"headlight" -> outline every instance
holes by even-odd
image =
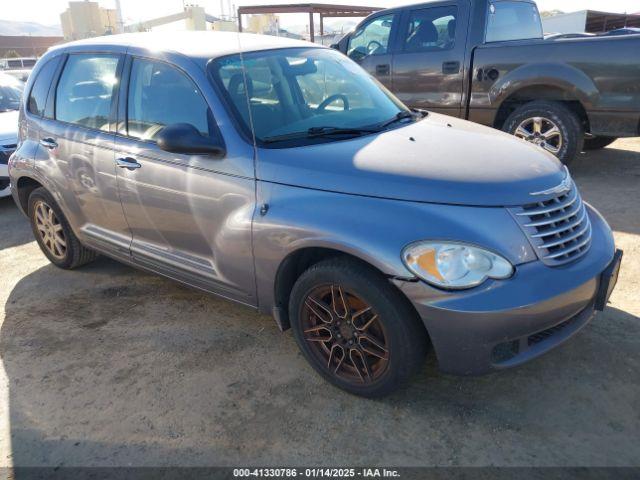
[[[402,258],[407,268],[420,278],[433,285],[444,288],[455,289],[470,288],[479,285],[489,278],[498,279],[504,279],[510,277],[514,271],[513,266],[504,258],[484,249],[462,243],[450,242],[434,242],[424,241],[408,245],[402,252]]]

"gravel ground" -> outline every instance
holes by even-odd
[[[0,466],[222,465],[323,465],[456,466],[640,466],[640,139],[618,141],[607,149],[578,158],[572,170],[586,200],[598,208],[609,221],[625,257],[619,283],[609,307],[568,344],[521,368],[477,378],[460,378],[439,374],[431,357],[420,376],[406,389],[386,399],[373,401],[350,396],[322,382],[299,354],[290,333],[280,334],[273,321],[248,309],[104,259],[71,273],[49,265],[34,241],[26,219],[20,215],[10,199],[0,199]]]

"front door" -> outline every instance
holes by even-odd
[[[393,89],[392,74],[392,54],[391,49],[393,36],[399,16],[396,12],[377,16],[368,20],[357,28],[355,32],[350,36],[347,47],[347,55],[376,78],[389,89]]]
[[[116,158],[119,188],[123,207],[132,235],[131,254],[134,261],[151,269],[193,285],[248,304],[255,305],[255,285],[251,244],[251,221],[255,206],[255,179],[232,174],[235,153],[230,145],[223,160],[205,155],[186,155],[170,153],[160,149],[154,139],[164,126],[177,123],[190,123],[206,136],[220,135],[212,111],[194,81],[183,71],[174,65],[153,59],[132,57],[125,67],[125,80],[128,84],[127,101],[121,103],[120,126],[116,141]]]
[[[397,51],[394,56],[393,67],[393,91],[403,102],[411,107],[425,109],[454,116],[460,116],[462,111],[465,44],[467,19],[461,17],[466,14],[466,9],[459,9],[456,4],[411,9],[403,14],[403,20],[398,32]]]

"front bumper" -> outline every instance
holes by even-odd
[[[541,355],[566,341],[588,323],[593,316],[601,275],[613,261],[615,249],[612,234],[607,224],[597,212],[589,207],[588,210],[593,228],[591,248],[588,253],[574,263],[558,267],[549,267],[538,261],[517,266],[515,275],[508,280],[488,282],[474,289],[443,294],[423,282],[394,281],[413,304],[426,326],[438,359],[440,369],[448,374],[475,375],[522,364]]]

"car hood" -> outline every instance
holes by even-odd
[[[344,193],[410,201],[483,206],[505,206],[520,205],[531,202],[530,194],[557,186],[565,177],[564,169],[557,159],[542,149],[500,131],[448,116],[430,113],[426,119],[376,135],[369,135],[353,139],[286,149],[259,149],[257,167],[258,180]]]
[[[17,140],[18,120],[19,115],[18,111],[11,111],[7,112],[0,112],[0,144],[7,144],[5,143],[15,144]]]

